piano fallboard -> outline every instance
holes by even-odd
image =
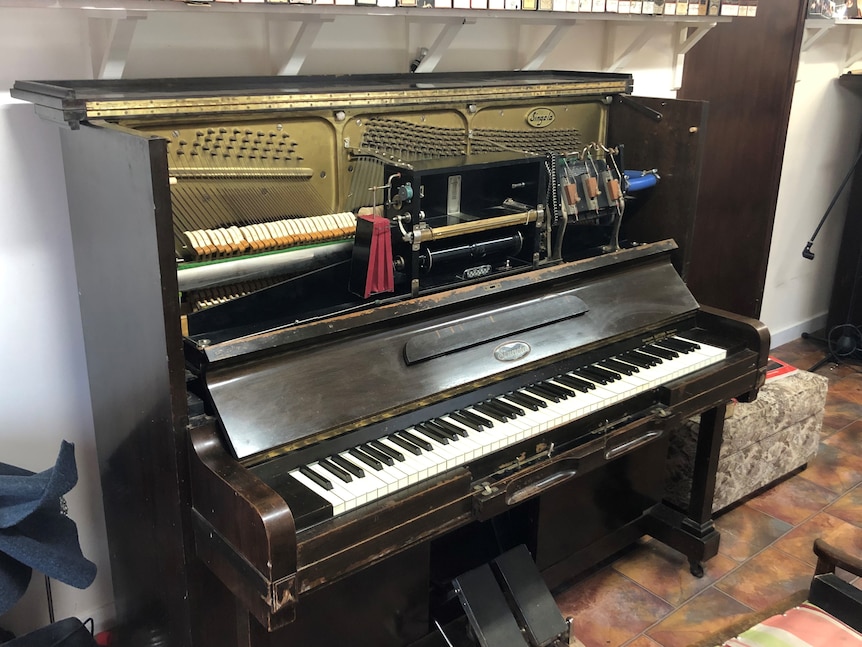
[[[251,463],[342,436],[375,423],[440,402],[514,376],[522,376],[562,358],[582,354],[640,332],[655,331],[691,316],[698,306],[669,262],[669,245],[659,245],[618,252],[615,264],[596,276],[589,262],[567,264],[462,290],[473,298],[458,301],[458,294],[426,297],[424,309],[406,310],[398,302],[381,308],[384,319],[365,324],[361,316],[343,315],[351,323],[340,330],[331,322],[332,332],[304,342],[281,344],[262,353],[249,353],[243,361],[213,361],[204,369],[202,394],[219,420],[226,441],[236,458]],[[253,345],[265,348],[281,331],[205,348],[210,357],[218,357],[222,346]],[[508,347],[517,348],[517,354],[504,352]]]

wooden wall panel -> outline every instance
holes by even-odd
[[[655,188],[635,193],[626,206],[620,238],[630,242],[653,242],[672,237],[680,248],[672,254],[673,265],[685,280],[691,261],[691,245],[702,156],[707,105],[703,102],[635,97],[634,102],[653,110],[661,117],[657,119],[637,110],[618,97],[611,106],[608,140],[610,145],[625,144],[623,164],[631,170],[658,168],[660,180]]]
[[[710,105],[688,285],[699,302],[756,318],[760,312],[786,135],[803,31],[806,6],[801,0],[759,0],[757,17],[738,18],[715,27],[687,54],[679,98],[707,100]]]

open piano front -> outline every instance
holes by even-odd
[[[752,399],[763,381],[769,335],[760,323],[699,306],[684,284],[693,217],[703,105],[632,98],[629,75],[553,72],[16,83],[12,95],[34,102],[40,115],[60,124],[117,608],[129,644],[274,645],[408,645],[422,638],[452,610],[451,579],[519,544],[525,544],[550,587],[557,587],[647,533],[685,553],[695,574],[718,548],[710,507],[725,407],[730,398]],[[702,416],[689,506],[681,511],[661,500],[668,438],[684,418]],[[657,187],[632,199],[622,169],[656,167],[666,175]]]

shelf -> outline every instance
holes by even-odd
[[[716,24],[731,21],[731,17],[697,16],[660,16],[637,14],[587,13],[451,9],[270,3],[189,3],[166,0],[0,0],[0,8],[45,9],[82,12],[88,19],[94,78],[122,78],[137,26],[150,15],[176,12],[193,13],[202,17],[230,14],[260,16],[267,21],[289,21],[299,23],[299,28],[287,53],[281,60],[272,60],[272,67],[280,75],[297,75],[313,49],[315,40],[322,26],[342,18],[364,16],[440,25],[435,42],[423,49],[414,72],[420,73],[433,71],[458,33],[465,27],[486,20],[510,20],[522,25],[546,25],[551,27],[519,69],[538,70],[573,25],[594,23],[605,30],[604,71],[621,71],[654,35],[656,29],[672,29],[673,78],[678,89],[684,55]]]
[[[855,64],[862,60],[862,41],[859,36],[862,20],[854,19],[844,19],[810,18],[805,21],[803,41],[801,47],[801,51],[807,51],[826,34],[835,29],[843,32],[845,36],[845,53],[841,68],[846,72]]]

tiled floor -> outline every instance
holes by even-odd
[[[807,469],[717,518],[716,524],[721,534],[719,554],[705,563],[705,576],[699,580],[689,573],[686,559],[679,553],[645,537],[633,550],[556,596],[563,615],[573,617],[575,635],[587,647],[686,647],[712,636],[755,612],[766,610],[796,592],[808,589],[816,560],[810,548],[818,535],[850,552],[862,555],[862,364],[858,363],[828,364],[816,371],[830,379],[826,411],[818,454]],[[821,346],[814,342],[800,339],[774,350],[772,355],[805,370],[824,356]]]

